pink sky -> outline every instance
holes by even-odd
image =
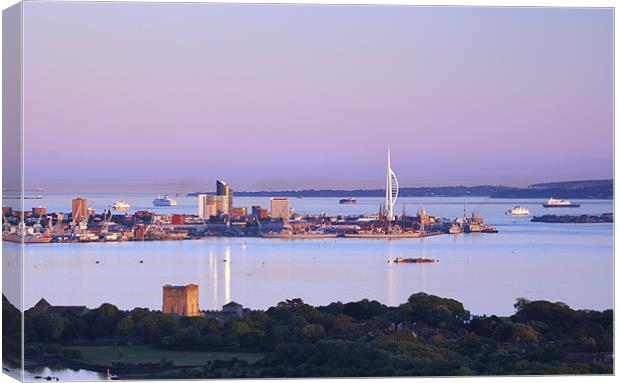
[[[237,190],[315,188],[383,188],[386,148],[391,145],[393,167],[403,186],[474,184],[524,185],[544,181],[611,178],[613,163],[613,39],[613,13],[611,9],[584,9],[254,5],[30,2],[24,4],[25,186],[67,191],[126,190],[196,190],[214,187],[215,179],[225,179]]]

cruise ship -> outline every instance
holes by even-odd
[[[562,207],[576,208],[580,207],[580,204],[573,204],[570,200],[556,199],[552,198],[554,197],[550,197],[546,204],[541,205],[546,208],[557,208],[555,207],[564,208]]]
[[[159,196],[153,200],[153,205],[156,206],[176,206],[177,202],[176,200],[172,199],[167,195],[162,196],[164,197]]]
[[[129,210],[130,206],[127,202],[123,201],[116,201],[112,206],[113,209],[119,211],[124,211]]]
[[[516,206],[513,208],[509,209],[506,213],[506,215],[513,216],[527,216],[531,215],[531,213],[529,209],[520,206]]]

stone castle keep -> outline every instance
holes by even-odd
[[[198,302],[198,285],[194,284],[190,284],[185,286],[177,286],[167,285],[163,286],[163,302],[162,311],[163,313],[181,316],[199,316],[201,315]]]

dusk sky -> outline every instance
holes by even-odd
[[[402,186],[499,184],[519,186],[546,181],[613,178],[613,10],[607,9],[486,8],[379,6],[323,6],[109,3],[24,3],[24,71],[25,185],[53,191],[189,191],[214,189],[216,178],[228,181],[235,190],[384,187],[387,146],[391,147],[393,168]]]

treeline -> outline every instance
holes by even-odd
[[[124,312],[109,304],[105,304],[83,316],[66,315],[50,318],[43,309],[33,308],[26,311],[24,319],[27,354],[45,353],[47,348],[57,352],[57,346],[114,339],[116,343],[147,344],[160,349],[250,352],[263,352],[267,356],[252,365],[240,360],[208,362],[193,369],[170,371],[151,377],[158,378],[279,377],[457,375],[522,374],[612,374],[613,370],[608,353],[613,352],[613,311],[574,310],[562,303],[517,299],[515,314],[509,317],[487,316],[471,316],[460,302],[418,292],[396,308],[373,301],[365,300],[347,303],[336,302],[326,306],[314,307],[298,299],[287,300],[265,311],[250,311],[242,318],[231,319],[223,323],[202,317],[180,318],[141,308]]]

